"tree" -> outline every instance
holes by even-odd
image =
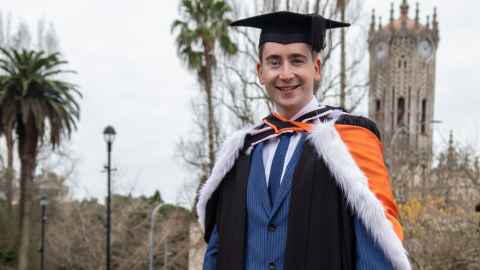
[[[29,261],[28,256],[30,241],[31,212],[32,204],[32,186],[39,146],[47,142],[53,149],[61,143],[65,137],[69,138],[71,134],[76,128],[76,123],[79,119],[80,108],[75,95],[82,96],[75,85],[57,78],[63,74],[73,72],[61,68],[68,62],[61,58],[60,53],[47,54],[43,51],[8,49],[0,48],[1,55],[0,64],[0,107],[2,111],[2,121],[15,130],[18,142],[17,147],[20,163],[20,169],[19,240],[18,270],[27,270]]]
[[[104,217],[105,205],[100,204],[95,200],[85,200],[79,201],[71,201],[67,200],[60,202],[58,214],[49,218],[49,229],[47,233],[47,246],[51,255],[48,258],[49,269],[102,269],[105,259],[104,235],[105,231],[104,226],[105,222]],[[124,270],[148,269],[149,238],[151,210],[157,205],[150,200],[155,196],[149,198],[115,194],[112,198],[114,202],[112,212],[115,219],[112,229],[112,269]],[[187,269],[188,257],[188,226],[191,218],[188,210],[174,205],[166,204],[159,209],[154,229],[155,244],[154,248],[155,262],[154,269]]]
[[[225,17],[232,10],[227,3],[222,0],[182,0],[180,5],[182,19],[174,21],[172,25],[172,32],[178,31],[176,38],[177,51],[180,57],[187,65],[190,70],[195,71],[205,93],[205,102],[207,106],[208,140],[208,167],[210,172],[215,161],[215,129],[214,124],[215,118],[213,100],[214,96],[213,89],[213,75],[216,65],[216,47],[228,55],[236,54],[237,48],[229,36],[228,28],[230,20]]]
[[[434,166],[430,167],[430,163],[420,151],[411,150],[407,153],[403,154],[394,148],[390,151],[397,151],[395,157],[391,159],[391,179],[399,206],[405,237],[405,245],[412,263],[415,269],[478,269],[480,265],[480,260],[478,256],[480,249],[479,217],[475,210],[475,206],[480,199],[479,181],[480,171],[478,164],[479,156],[477,148],[470,145],[462,146],[453,140],[453,134],[449,135],[448,145],[439,151],[432,162]],[[405,148],[408,142],[404,140],[398,140],[398,147]]]
[[[7,16],[5,22],[1,12],[0,13],[0,48],[8,49],[9,48],[22,49],[44,51],[47,53],[53,53],[59,51],[58,39],[53,24],[49,24],[48,28],[45,32],[45,21],[43,20],[38,21],[37,26],[37,32],[36,43],[33,45],[31,32],[27,24],[23,22],[19,24],[17,29],[12,34],[12,19],[10,14]],[[13,164],[14,162],[14,149],[15,141],[12,123],[5,123],[0,120],[0,130],[3,130],[4,134],[6,149],[6,164],[5,169],[3,172],[3,177],[5,181],[5,188],[7,200],[7,213],[11,218],[12,214],[12,206],[14,194],[14,188],[15,172]],[[0,118],[2,117],[0,109]]]

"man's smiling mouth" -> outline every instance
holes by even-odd
[[[276,88],[281,91],[290,91],[294,90],[299,87],[300,87],[300,84],[296,84],[298,85],[286,86],[277,86]]]

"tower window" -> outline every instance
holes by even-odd
[[[421,116],[421,134],[424,135],[426,134],[426,113],[427,101],[426,99],[422,99]]]
[[[403,97],[399,97],[401,98],[398,98],[397,113],[397,126],[401,126],[404,124],[405,108],[405,100]]]
[[[391,117],[390,115],[391,119],[392,125],[392,131],[395,127],[395,113],[394,115],[395,111],[395,87],[393,87],[392,90],[392,102]]]
[[[404,64],[404,68],[407,68],[407,61],[405,59]]]
[[[408,88],[407,107],[407,117],[406,115],[407,120],[405,121],[407,121],[407,125],[410,125],[411,117],[411,113],[412,111],[411,106],[412,100],[411,96],[411,92],[412,90],[410,85]]]
[[[381,116],[382,116],[381,112],[382,108],[381,107],[381,103],[380,99],[376,99],[375,102],[375,117],[377,121],[381,120]]]

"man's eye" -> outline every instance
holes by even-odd
[[[270,65],[275,67],[280,65],[280,61],[277,59],[271,59],[269,62]]]
[[[296,58],[292,60],[292,64],[296,65],[300,65],[304,63],[304,60],[299,58]]]

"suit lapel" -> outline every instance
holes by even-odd
[[[288,164],[284,174],[284,179],[280,185],[280,189],[275,199],[270,216],[274,216],[287,197],[290,192],[292,188],[292,182],[297,169],[300,166],[295,166],[300,162],[304,161],[300,159],[301,157],[305,158],[302,154],[303,150],[303,146],[305,141],[305,135],[302,135],[297,145],[290,161]],[[292,170],[295,170],[293,174],[292,174]]]
[[[248,184],[254,185],[254,189],[258,191],[258,195],[266,215],[268,216],[271,212],[272,208],[269,201],[268,188],[266,182],[265,169],[263,161],[263,152],[264,144],[262,143],[257,145],[257,147],[254,151],[254,155],[258,155],[256,160],[260,164],[249,165],[252,166],[259,166],[258,172],[259,172],[258,178],[253,179],[252,183]],[[248,168],[251,169],[253,168]]]

